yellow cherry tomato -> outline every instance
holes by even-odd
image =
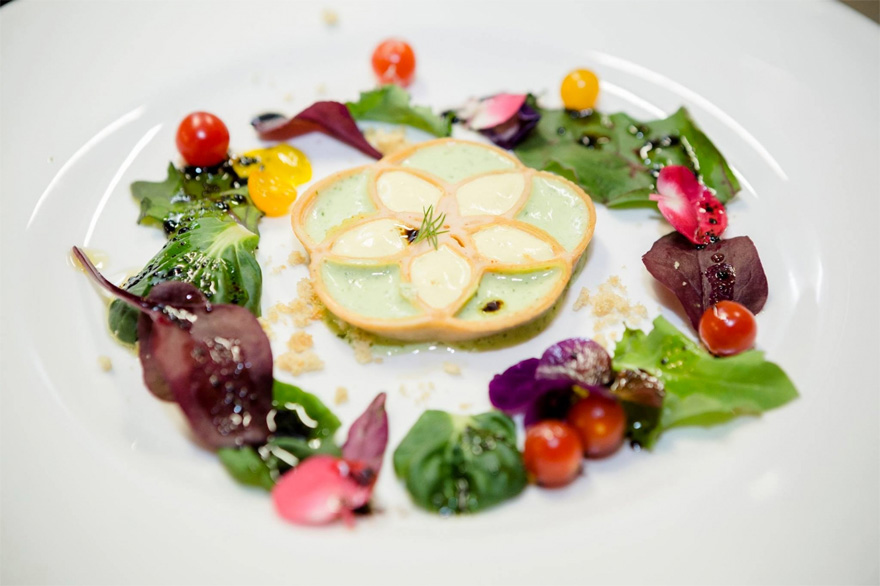
[[[594,108],[599,92],[599,81],[596,75],[592,71],[585,69],[579,69],[571,72],[563,79],[560,90],[562,100],[566,109],[579,111]]]
[[[289,178],[296,185],[300,185],[309,181],[313,175],[309,160],[303,152],[287,144],[280,144],[269,148],[251,150],[236,158],[233,163],[234,170],[240,177],[247,178],[256,170],[261,169],[266,170],[271,168],[273,174]]]
[[[267,170],[257,169],[250,172],[248,183],[249,194],[256,207],[270,217],[282,216],[287,214],[291,205],[297,197],[297,190],[290,178],[275,174]]]

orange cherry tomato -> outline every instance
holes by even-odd
[[[291,205],[297,197],[297,189],[289,177],[275,174],[268,170],[259,169],[251,172],[248,181],[248,188],[249,194],[256,207],[270,217],[282,216],[287,214]]]
[[[544,420],[527,429],[524,451],[524,462],[526,469],[539,485],[547,487],[559,487],[571,483],[580,472],[583,455],[583,448],[576,430],[564,422],[556,420]]]
[[[623,442],[626,429],[626,414],[618,401],[592,393],[578,402],[570,409],[566,421],[577,431],[584,449],[584,455],[589,458],[601,458],[610,455],[619,449]]]
[[[743,352],[753,346],[757,335],[757,325],[754,315],[744,306],[734,301],[720,301],[705,311],[699,323],[699,336],[709,352],[718,356],[730,356]]]
[[[380,82],[385,84],[392,83],[405,87],[409,85],[414,75],[416,64],[414,52],[409,44],[404,41],[396,39],[387,39],[377,46],[372,56],[372,66],[375,73]]]
[[[599,92],[599,81],[596,75],[592,71],[585,69],[579,69],[571,72],[563,79],[560,90],[561,98],[566,109],[579,111],[594,108]]]

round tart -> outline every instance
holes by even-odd
[[[316,293],[331,312],[348,323],[386,337],[414,341],[460,341],[482,337],[524,324],[544,314],[565,290],[574,266],[592,237],[596,216],[591,198],[576,185],[552,173],[531,170],[501,148],[455,139],[440,139],[418,144],[370,165],[339,172],[313,185],[295,204],[292,216],[293,230],[310,255],[310,270]]]

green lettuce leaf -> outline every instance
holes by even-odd
[[[718,358],[711,355],[661,316],[654,321],[654,328],[649,334],[636,330],[627,329],[622,339],[617,345],[613,362],[615,370],[643,370],[656,377],[662,382],[666,393],[659,422],[651,434],[643,431],[646,447],[650,447],[662,432],[673,427],[689,425],[711,425],[723,422],[740,415],[757,415],[785,404],[799,396],[794,385],[781,368],[765,359],[762,351],[752,350],[730,357]]]
[[[428,107],[411,105],[408,92],[396,85],[386,85],[378,89],[361,93],[358,101],[345,103],[354,120],[368,120],[407,125],[424,131],[438,137],[446,137],[451,135],[452,117],[436,115]]]
[[[395,451],[393,461],[396,475],[405,481],[406,488],[416,504],[426,509],[444,514],[472,513],[495,505],[519,494],[525,487],[527,479],[521,455],[516,446],[516,433],[513,421],[501,412],[493,411],[473,416],[457,416],[441,411],[429,410],[424,413],[410,430]]]
[[[721,153],[692,120],[686,109],[682,108],[666,119],[641,122],[623,113],[607,115],[595,112],[581,118],[566,111],[540,108],[531,95],[528,103],[542,115],[541,120],[533,132],[513,150],[527,166],[556,173],[578,184],[595,200],[612,207],[656,205],[648,199],[655,188],[655,175],[665,165],[684,165],[691,169],[705,185],[713,190],[720,201],[727,202],[740,190],[739,184]]]
[[[278,478],[303,460],[317,454],[341,456],[341,449],[332,438],[341,424],[339,419],[318,397],[295,386],[275,380],[273,386],[273,399],[276,412],[274,418],[275,432],[264,445],[221,449],[216,452],[228,473],[237,481],[243,484],[271,490]]]
[[[169,163],[166,180],[159,182],[137,181],[131,184],[131,193],[140,204],[139,223],[162,226],[170,236],[181,225],[192,219],[206,216],[223,217],[231,214],[254,234],[258,234],[258,223],[263,214],[250,200],[247,185],[242,183],[231,168],[224,166],[215,172],[207,172],[189,176]]]
[[[177,231],[165,245],[141,271],[125,283],[124,288],[139,296],[146,296],[154,285],[164,281],[176,280],[190,283],[197,287],[214,303],[228,303],[242,306],[259,316],[262,281],[261,270],[254,254],[260,238],[225,214],[223,217],[206,216],[190,220]],[[123,343],[133,344],[137,337],[138,311],[117,299],[110,304],[109,326],[112,333]]]

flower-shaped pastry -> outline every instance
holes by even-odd
[[[310,254],[310,271],[318,295],[331,312],[353,325],[384,336],[406,340],[459,341],[485,336],[529,322],[549,309],[565,289],[574,266],[592,237],[596,215],[590,197],[574,184],[554,174],[525,168],[516,158],[495,147],[453,139],[442,139],[421,143],[370,165],[339,172],[314,185],[296,202],[292,216],[293,229]]]

